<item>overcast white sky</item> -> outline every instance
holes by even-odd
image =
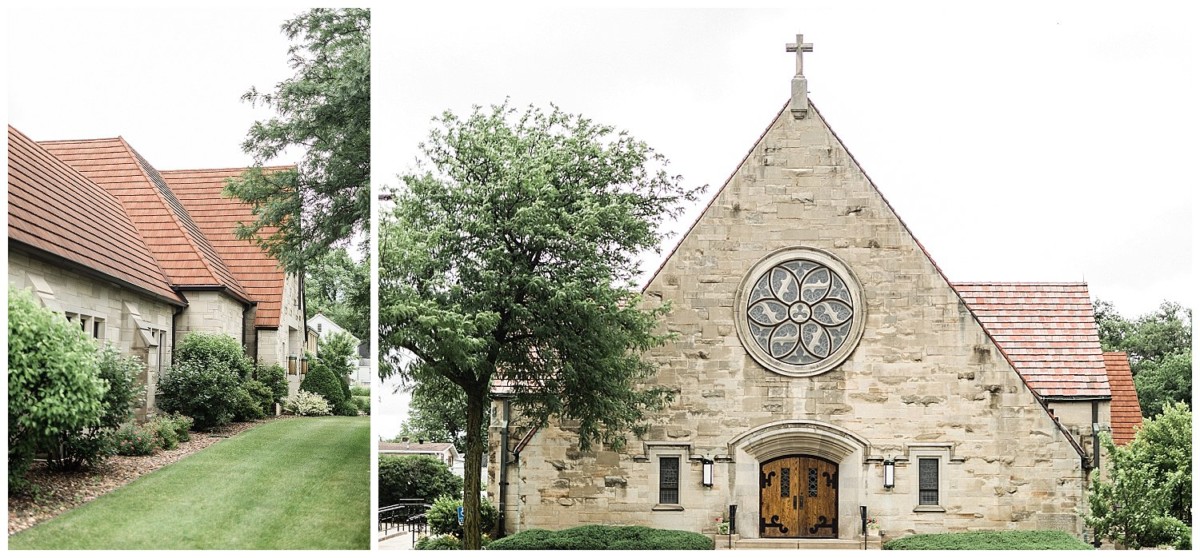
[[[799,31],[816,47],[804,60],[812,101],[951,280],[1088,281],[1092,296],[1112,301],[1126,316],[1149,312],[1166,298],[1192,305],[1194,159],[1196,155],[1198,49],[1185,3],[1094,4],[1053,2],[935,3],[794,2],[781,9],[566,9],[545,5],[448,3],[426,8],[365,2],[373,7],[373,165],[376,185],[397,185],[397,175],[410,169],[433,116],[447,109],[460,113],[510,97],[514,106],[555,104],[625,129],[666,155],[687,183],[720,187],[788,97],[795,56],[783,50]],[[77,7],[67,12],[27,7],[9,8],[9,122],[38,140],[122,135],[155,165],[163,169],[248,164],[238,145],[257,114],[238,98],[251,85],[267,88],[289,74],[279,24],[305,6],[274,3],[264,9],[224,3],[195,9]],[[404,413],[384,413],[382,407],[403,405],[376,402],[376,434],[391,437]]]

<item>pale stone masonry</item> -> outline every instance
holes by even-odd
[[[160,172],[121,138],[35,142],[10,126],[8,147],[9,285],[29,290],[40,304],[64,317],[102,344],[138,358],[145,366],[138,380],[145,394],[137,415],[142,418],[155,412],[157,381],[173,362],[173,347],[195,332],[227,335],[242,343],[248,357],[261,365],[280,364],[294,371],[288,375],[290,393],[295,393],[302,378],[305,333],[302,277],[283,270],[277,261],[252,241],[236,238],[237,223],[254,218],[251,206],[221,195],[227,179],[238,176],[246,169],[237,168]],[[271,167],[269,173],[289,168]]]
[[[649,435],[619,451],[578,452],[576,435],[555,426],[535,432],[509,467],[504,507],[506,531],[597,524],[625,524],[705,531],[733,505],[738,505],[736,533],[743,538],[798,535],[770,525],[788,521],[762,517],[764,508],[806,506],[784,487],[777,503],[774,486],[763,468],[768,462],[791,456],[811,456],[837,465],[831,481],[836,518],[823,517],[811,536],[857,540],[861,505],[889,537],[913,533],[990,529],[1060,529],[1079,534],[1086,501],[1086,460],[1081,449],[1045,408],[812,105],[804,119],[793,118],[786,105],[644,290],[651,305],[669,301],[673,308],[663,325],[678,338],[646,356],[662,366],[653,383],[675,389],[676,400],[654,418]],[[749,289],[765,259],[779,252],[825,256],[843,265],[863,295],[853,302],[854,320],[861,320],[861,339],[833,369],[811,375],[788,375],[765,367],[745,348],[753,336],[744,332],[746,307],[738,289]],[[493,413],[489,494],[498,497],[501,414],[498,402]],[[662,474],[672,457],[679,457],[678,503],[663,503]],[[919,463],[931,470],[925,489],[936,504],[921,505]],[[712,487],[701,485],[704,460],[714,461]],[[884,487],[885,462],[894,462],[894,487]],[[526,432],[510,432],[510,451]],[[802,482],[792,492],[818,491]]]

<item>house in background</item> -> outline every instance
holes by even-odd
[[[399,442],[378,442],[378,455],[425,455],[434,457],[446,465],[453,472],[461,478],[464,473],[463,463],[457,450],[452,443],[428,443],[423,440],[413,443],[407,440]]]
[[[237,240],[233,231],[237,222],[253,219],[250,206],[220,195],[225,179],[239,175],[244,169],[159,172],[122,138],[35,142],[9,125],[9,281],[14,287],[31,289],[42,305],[63,314],[99,341],[142,359],[147,367],[139,379],[148,389],[142,415],[153,411],[156,380],[171,363],[174,344],[190,332],[223,333],[240,340],[251,359],[263,364],[279,364],[289,369],[289,390],[295,393],[300,381],[305,326],[302,277],[284,272],[277,262],[251,241]]]
[[[354,371],[350,379],[352,384],[369,387],[371,383],[369,342],[360,340],[335,322],[330,319],[322,313],[318,313],[308,320],[308,327],[316,332],[317,338],[322,339],[328,336],[343,333],[354,339],[356,346],[355,358],[353,363]]]

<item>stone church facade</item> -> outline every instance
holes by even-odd
[[[234,237],[235,223],[253,219],[249,205],[219,195],[226,179],[240,174],[244,169],[159,172],[122,138],[73,141],[35,142],[10,125],[8,131],[9,177],[9,283],[18,289],[29,289],[42,305],[63,315],[103,345],[109,345],[146,363],[139,381],[146,386],[145,404],[138,415],[153,413],[157,379],[171,364],[174,344],[191,332],[222,333],[240,340],[256,363],[285,365],[293,393],[301,380],[305,328],[301,278],[283,271],[277,262],[254,244]]]
[[[736,505],[735,535],[742,539],[861,539],[862,507],[886,535],[990,529],[1056,529],[1081,534],[1089,473],[1099,464],[1094,435],[1110,427],[1108,380],[1085,284],[951,284],[807,98],[803,75],[798,73],[790,99],[643,291],[650,304],[671,303],[663,327],[677,338],[645,356],[660,365],[654,384],[674,389],[676,399],[655,417],[649,434],[619,450],[579,451],[576,434],[560,425],[529,432],[506,424],[502,393],[492,409],[489,496],[499,501],[505,532],[589,524],[627,524],[707,532]]]

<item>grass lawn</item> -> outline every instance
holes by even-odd
[[[311,417],[274,421],[252,429],[163,468],[50,521],[9,537],[9,549],[368,549],[370,544],[370,417]]]

